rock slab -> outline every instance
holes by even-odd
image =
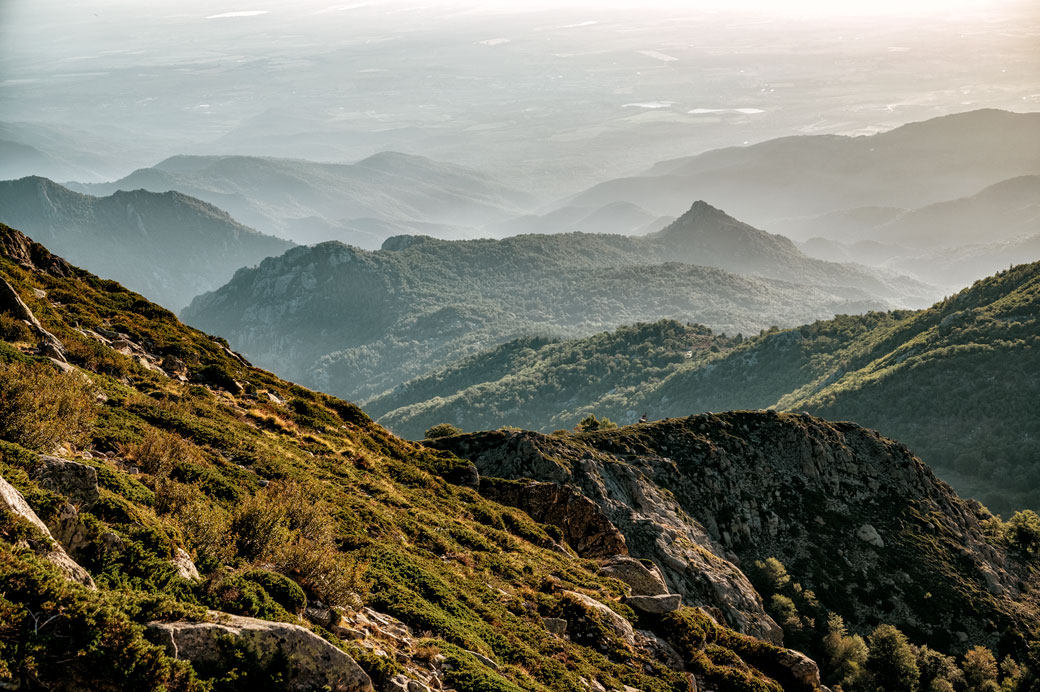
[[[196,664],[221,666],[228,663],[226,649],[221,643],[228,636],[254,652],[261,666],[269,665],[280,654],[288,658],[290,669],[284,688],[287,692],[308,692],[315,689],[328,689],[334,692],[372,692],[371,679],[349,655],[304,627],[287,623],[273,622],[209,611],[210,622],[152,622],[147,627],[148,638],[166,649],[167,655]]]

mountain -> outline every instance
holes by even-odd
[[[421,439],[426,429],[445,422],[470,431],[496,428],[506,424],[545,431],[572,427],[591,412],[613,411],[638,395],[641,389],[660,381],[691,359],[712,359],[721,350],[729,350],[744,339],[713,334],[709,328],[663,320],[653,323],[644,323],[577,339],[564,340],[527,337],[511,341],[496,348],[460,360],[444,368],[409,381],[365,403],[364,410],[393,431],[409,439]],[[641,412],[629,411],[626,420],[634,420]]]
[[[902,446],[854,425],[762,412],[712,416],[596,434],[547,438],[533,433],[493,433],[444,441],[475,461],[395,437],[347,402],[291,384],[249,365],[220,340],[182,325],[171,313],[118,286],[79,270],[7,226],[0,225],[0,602],[0,682],[13,689],[151,689],[224,692],[329,689],[363,692],[432,688],[465,692],[537,692],[631,688],[651,692],[823,690],[822,684],[870,685],[897,656],[918,657],[928,678],[949,684],[979,656],[1015,657],[992,682],[1027,690],[1040,673],[1028,646],[1040,617],[1033,588],[1040,566],[1029,534],[958,498]],[[822,668],[781,640],[821,649]],[[760,569],[749,558],[769,554]],[[745,555],[747,575],[733,560]],[[519,474],[551,481],[516,481]],[[912,641],[890,628],[902,624]]]
[[[113,277],[172,310],[179,310],[198,294],[224,284],[239,267],[253,265],[268,256],[280,254],[293,245],[287,241],[261,234],[239,223],[218,208],[179,193],[120,192],[101,198],[74,192],[45,178],[30,177],[12,181],[0,181],[0,221],[21,227],[34,239],[44,243],[71,259],[103,275]]]
[[[175,156],[109,184],[69,184],[73,189],[94,194],[110,194],[118,190],[178,191],[216,205],[251,227],[301,243],[337,240],[374,250],[388,236],[371,227],[370,219],[403,226],[411,233],[423,233],[436,223],[453,237],[469,237],[475,233],[474,228],[518,215],[532,202],[527,197],[483,173],[410,155],[384,151],[354,164],[319,163],[305,160],[239,156]]]
[[[368,252],[334,243],[296,249],[237,275],[226,287],[199,297],[182,313],[186,321],[229,338],[256,362],[312,386],[362,401],[407,380],[467,355],[524,335],[576,336],[638,321],[665,317],[700,322],[730,333],[755,332],[768,326],[886,306],[906,296],[927,293],[927,287],[899,276],[884,276],[856,266],[832,264],[804,257],[789,241],[749,228],[700,201],[664,232],[642,238],[595,234],[528,235],[504,239],[451,242],[412,236],[390,238],[379,252]],[[741,276],[691,263],[703,260],[705,264],[724,264],[728,270],[764,274],[770,277]]]
[[[658,215],[676,215],[691,197],[708,199],[754,225],[768,229],[782,218],[805,217],[863,207],[914,208],[970,195],[985,187],[1018,176],[1040,174],[1040,113],[1017,113],[987,109],[940,117],[869,136],[810,135],[775,139],[744,147],[732,147],[660,163],[638,176],[606,181],[559,204],[595,207],[614,202],[630,202]]]
[[[954,650],[965,637],[999,648],[1014,648],[1020,633],[1036,626],[1020,608],[1019,596],[1031,569],[990,570],[989,514],[976,503],[963,501],[904,446],[850,423],[828,423],[807,415],[740,411],[668,420],[607,431],[552,435],[506,430],[436,438],[427,443],[473,461],[481,474],[514,481],[512,486],[495,487],[490,494],[524,503],[523,484],[531,481],[575,487],[600,508],[624,535],[631,555],[661,565],[666,579],[685,599],[695,601],[714,593],[727,620],[746,622],[745,628],[765,632],[777,621],[787,621],[786,642],[795,634],[804,650],[822,659],[827,611],[841,614],[852,631],[867,631],[881,621],[897,626],[914,640],[943,651]],[[739,564],[761,593],[783,595],[797,610],[775,599],[765,601],[767,613],[758,612],[732,584],[740,578],[731,565]],[[769,559],[779,560],[783,574],[755,567]],[[705,565],[694,572],[689,564]]]
[[[909,444],[958,489],[1004,514],[1025,506],[1037,508],[1040,485],[1040,427],[1031,402],[1040,398],[1037,355],[1040,311],[1040,263],[1016,267],[979,282],[927,310],[849,315],[788,330],[774,330],[740,342],[676,324],[641,325],[594,337],[524,350],[513,344],[502,346],[499,353],[518,352],[497,369],[486,365],[498,354],[479,355],[404,385],[371,403],[373,413],[398,433],[415,438],[435,423],[450,422],[472,431],[516,422],[541,431],[572,427],[590,412],[628,423],[647,411],[650,419],[735,408],[776,408],[856,421]],[[557,383],[587,382],[570,396]]]

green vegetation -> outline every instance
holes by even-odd
[[[686,692],[687,679],[646,653],[608,637],[592,647],[549,634],[541,620],[567,606],[560,589],[574,590],[617,606],[617,582],[597,576],[597,565],[551,549],[550,531],[515,509],[502,507],[443,479],[467,464],[456,457],[406,442],[375,425],[352,404],[284,382],[239,360],[221,342],[180,324],[174,316],[116,285],[70,267],[0,225],[0,274],[14,285],[43,324],[64,343],[76,372],[66,377],[33,353],[30,344],[2,346],[15,377],[37,377],[46,385],[5,400],[14,418],[47,409],[50,380],[76,383],[68,390],[90,400],[91,425],[57,426],[42,446],[63,445],[77,461],[97,469],[100,500],[78,512],[78,538],[69,554],[95,578],[96,592],[69,582],[32,551],[44,539],[24,522],[4,514],[0,523],[0,682],[34,689],[76,684],[97,689],[181,690],[223,692],[277,688],[285,673],[276,662],[260,668],[247,647],[225,641],[233,667],[219,670],[172,660],[143,636],[148,621],[204,618],[206,608],[308,624],[297,615],[310,602],[352,610],[366,605],[403,620],[453,663],[448,682],[460,690],[579,691],[582,677],[617,689],[626,684],[648,692]],[[33,481],[40,457],[6,431],[0,434],[0,475],[15,486],[44,521],[56,521],[65,499]],[[97,341],[82,329],[116,331],[160,357],[175,357],[185,365],[187,383],[167,376],[122,353],[94,348]],[[197,582],[179,576],[171,561],[179,548],[189,552],[203,576]],[[349,646],[375,678],[392,675],[394,663]],[[214,384],[208,373],[219,369],[235,381],[234,391]],[[488,670],[471,651],[499,662],[498,670]]]
[[[748,227],[701,203],[668,232],[645,238],[580,233],[516,236],[499,240],[445,241],[416,236],[389,239],[382,250],[369,252],[332,242],[294,250],[237,273],[233,280],[215,292],[199,296],[182,313],[187,322],[227,338],[259,364],[306,385],[360,402],[380,396],[403,382],[507,342],[533,335],[550,338],[584,336],[625,324],[668,318],[701,323],[728,333],[753,333],[772,324],[793,325],[845,312],[884,307],[901,292],[887,282],[856,268],[809,259],[786,240]],[[509,360],[510,353],[499,353],[491,361]],[[445,417],[424,423],[457,422]],[[533,347],[544,338],[517,348]]]
[[[851,420],[905,442],[964,495],[976,497],[1005,516],[1025,507],[1040,511],[1040,418],[1033,412],[1040,397],[1040,267],[1039,263],[1005,270],[925,310],[845,315],[787,330],[772,328],[748,339],[729,339],[669,322],[629,327],[583,339],[528,347],[517,341],[408,383],[369,403],[371,412],[391,428],[410,437],[435,420],[451,420],[466,430],[494,428],[519,421],[526,427],[543,431],[572,426],[592,411],[623,423],[633,423],[645,411],[652,420],[707,411],[771,408],[809,412],[825,418]]]

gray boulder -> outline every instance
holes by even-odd
[[[88,509],[100,499],[97,470],[86,464],[41,454],[40,460],[43,464],[33,471],[32,477],[41,487],[65,496],[80,510]]]
[[[650,614],[663,614],[677,610],[681,606],[682,598],[681,594],[663,594],[652,596],[631,596],[623,600],[626,604],[639,611]]]
[[[600,621],[609,628],[620,638],[630,645],[634,645],[636,640],[634,630],[630,622],[621,615],[606,605],[586,595],[574,591],[564,590],[561,594],[578,602],[588,611],[597,615]]]
[[[5,509],[26,520],[38,529],[45,539],[45,545],[33,546],[35,551],[41,558],[50,562],[59,568],[69,580],[77,582],[92,589],[96,588],[91,576],[79,564],[75,562],[55,540],[47,527],[35,513],[18,490],[0,476],[0,507]]]
[[[652,569],[647,567],[643,562],[634,558],[619,555],[611,558],[600,568],[600,574],[620,580],[629,585],[633,596],[655,596],[669,593],[668,589],[660,570],[654,565]]]
[[[222,640],[229,636],[236,642],[248,646],[256,655],[261,666],[269,665],[279,653],[287,657],[290,669],[284,688],[287,692],[308,692],[315,689],[328,689],[334,692],[371,692],[373,688],[369,677],[350,656],[321,637],[301,626],[282,622],[273,622],[209,611],[210,622],[152,622],[147,627],[147,635],[150,640],[166,649],[167,656],[196,663],[221,666],[230,664]]]

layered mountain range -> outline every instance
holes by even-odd
[[[116,191],[144,189],[156,192],[175,190],[221,207],[239,220],[263,231],[303,244],[334,240],[374,250],[389,236],[405,233],[425,233],[453,238],[476,237],[479,226],[513,217],[531,205],[529,197],[483,173],[413,155],[383,152],[353,164],[334,164],[292,159],[240,156],[176,156],[108,184],[69,184],[74,190],[106,196]]]
[[[584,339],[556,343],[517,341],[414,380],[367,404],[367,409],[400,434],[416,438],[435,423],[448,422],[470,430],[517,424],[545,431],[572,427],[590,412],[631,423],[646,411],[652,419],[733,408],[775,408],[855,421],[907,442],[961,490],[1004,512],[1019,506],[1035,506],[1040,480],[1036,443],[1040,433],[1030,402],[1040,396],[1036,357],[1040,263],[1003,271],[923,311],[896,311],[844,316],[787,330],[772,330],[745,341],[716,335],[706,328],[667,323],[639,325]]]
[[[842,265],[809,258],[785,238],[759,231],[700,201],[663,231],[641,237],[588,234],[528,235],[499,240],[446,241],[414,236],[391,237],[377,253],[331,243],[297,249],[240,272],[225,287],[196,299],[182,314],[188,322],[223,335],[258,363],[320,389],[363,400],[456,359],[525,334],[580,335],[641,320],[666,317],[700,322],[729,333],[753,333],[775,324],[788,325],[840,313],[922,303],[933,289],[906,277],[853,265]]]
[[[961,499],[904,446],[854,424],[766,411],[708,415],[584,434],[504,431],[446,437],[425,446],[394,437],[350,403],[287,382],[250,365],[219,339],[182,325],[169,311],[69,264],[15,230],[0,225],[0,577],[0,682],[10,688],[211,690],[225,692],[264,689],[543,691],[554,690],[822,690],[824,685],[878,686],[894,661],[912,660],[915,677],[949,683],[984,654],[1005,661],[1001,680],[1022,690],[1036,683],[1039,563],[1029,524],[1004,523],[976,503]]]
[[[227,213],[211,205],[177,192],[154,193],[141,190],[114,193],[104,198],[75,192],[45,178],[30,177],[17,180],[0,182],[0,222],[16,225],[37,241],[44,242],[67,257],[104,276],[114,278],[174,311],[183,308],[195,295],[222,286],[241,266],[252,266],[264,258],[285,252],[293,243],[258,232],[235,221]]]

